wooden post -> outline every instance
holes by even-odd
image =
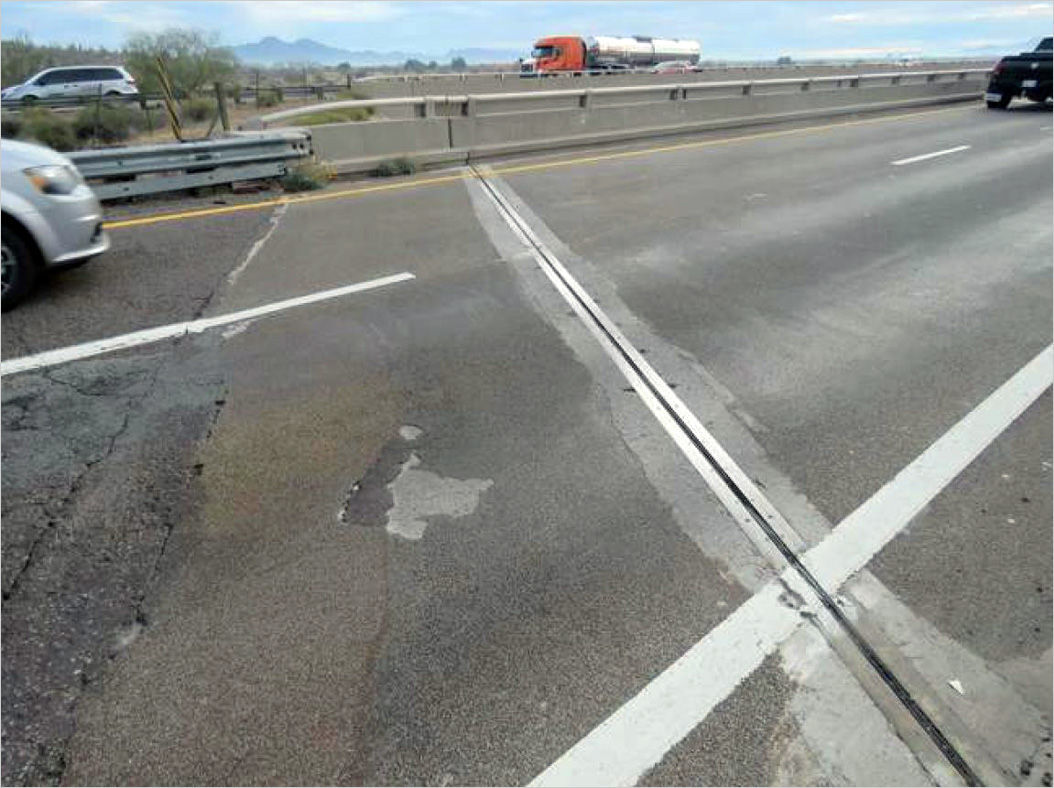
[[[224,85],[220,82],[215,82],[214,85],[216,93],[220,123],[224,132],[231,132],[230,123],[227,109]]]
[[[164,62],[161,56],[157,56],[156,64],[163,101],[167,112],[171,129],[177,141],[183,142],[183,137],[180,117],[177,109],[178,105],[174,97],[172,88]]]
[[[259,79],[260,75],[259,69],[255,69],[255,100],[257,108],[259,108],[260,98],[260,83]]]

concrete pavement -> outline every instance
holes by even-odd
[[[730,616],[783,568],[765,560],[537,266],[473,178],[264,211],[128,229],[125,242],[167,251],[205,227],[241,228],[207,260],[221,283],[205,314],[219,314],[407,270],[417,279],[190,338],[73,364],[47,374],[86,386],[116,364],[163,363],[165,387],[149,389],[112,445],[128,450],[87,462],[93,473],[57,513],[58,523],[94,508],[116,524],[140,521],[142,503],[116,510],[112,486],[134,471],[172,494],[171,535],[142,546],[135,607],[80,634],[80,650],[112,654],[105,668],[64,688],[58,668],[29,674],[5,652],[5,694],[21,686],[17,708],[5,704],[5,773],[79,783],[509,784],[529,781]],[[641,144],[574,166],[552,157],[495,166],[493,182],[790,522],[806,546],[818,544],[836,524],[1050,343],[1050,156],[1049,113],[990,113],[971,107],[833,128],[699,138],[700,145],[646,155]],[[1041,781],[1050,764],[1050,443],[1048,395],[1023,415],[843,590],[865,630],[964,755],[1010,781]],[[903,712],[806,624],[642,778],[648,784],[956,782],[959,776],[904,727]],[[4,378],[4,525],[13,490],[34,490],[27,413],[70,414],[46,376]],[[57,568],[41,560],[4,604],[4,638],[38,643],[19,659],[39,661],[49,644],[27,639],[38,592],[80,568],[76,557]],[[67,698],[63,727],[33,716],[32,704],[44,687]],[[165,322],[131,311],[76,341]],[[897,168],[891,162],[960,145],[967,150]],[[103,540],[99,516],[83,516],[78,532]],[[111,576],[86,573],[84,587],[107,586]],[[42,540],[37,555],[58,554],[62,542]],[[33,742],[45,742],[54,757],[34,760]],[[163,418],[183,430],[153,432]],[[2,327],[29,324],[14,311]],[[147,461],[164,447],[169,464]],[[61,468],[66,447],[48,453]],[[9,729],[27,741],[16,751]]]

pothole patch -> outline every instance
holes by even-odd
[[[388,486],[394,502],[388,513],[386,530],[393,535],[414,541],[422,538],[428,526],[428,517],[444,516],[452,518],[461,518],[473,513],[478,506],[480,495],[492,486],[494,480],[472,479],[461,480],[443,477],[429,471],[418,470],[421,462],[415,452],[411,454],[398,475]]]

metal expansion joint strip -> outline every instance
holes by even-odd
[[[560,282],[622,359],[640,378],[686,438],[705,458],[728,492],[750,515],[754,523],[814,593],[823,606],[839,624],[862,655],[969,786],[983,785],[982,781],[936,724],[856,628],[829,593],[802,562],[785,537],[779,533],[783,518],[770,507],[734,463],[668,388],[658,375],[599,310],[590,296],[543,244],[502,195],[474,165],[470,169],[490,196],[505,218],[533,248],[550,277]],[[718,460],[714,453],[725,455]]]

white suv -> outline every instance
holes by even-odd
[[[76,66],[51,68],[40,72],[22,84],[5,89],[0,94],[3,100],[15,100],[30,101],[39,99],[77,97],[137,95],[138,89],[135,80],[124,68],[116,66]]]

